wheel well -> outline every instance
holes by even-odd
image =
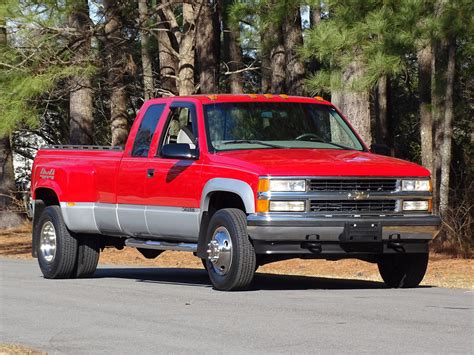
[[[38,188],[35,192],[35,200],[39,200],[43,201],[44,205],[47,206],[55,205],[59,205],[59,200],[55,192],[52,190],[48,188]]]
[[[52,189],[46,188],[39,188],[35,190],[34,198],[35,197],[34,207],[33,224],[33,229],[35,230],[39,218],[46,207],[49,206],[59,205],[59,200],[56,194]],[[37,258],[37,252],[36,248],[37,242],[37,233],[33,233],[33,237],[32,244],[33,245],[32,252],[32,256]]]
[[[235,193],[222,191],[217,192],[213,192],[210,197],[208,209],[209,216],[211,217],[217,210],[225,208],[235,208],[240,209],[246,213],[245,206],[241,197]]]
[[[199,238],[197,255],[203,259],[206,255],[206,247],[208,242],[207,237],[207,231],[209,224],[209,222],[212,217],[214,213],[220,209],[227,208],[236,208],[246,212],[245,206],[243,200],[238,194],[230,192],[222,191],[211,192],[211,194],[209,197],[209,204],[207,210],[203,211],[200,227],[199,234]]]

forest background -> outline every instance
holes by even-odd
[[[443,217],[443,230],[434,243],[435,249],[466,257],[471,256],[473,243],[474,188],[473,184],[474,72],[473,60],[474,2],[467,0],[249,0],[244,1],[222,0],[0,0],[0,228],[19,223],[18,215],[24,213],[32,160],[40,146],[47,144],[80,144],[123,145],[137,112],[144,101],[153,97],[199,94],[234,93],[266,93],[310,96],[318,95],[332,101],[345,114],[367,143],[386,144],[393,156],[423,164],[432,172],[435,211]]]

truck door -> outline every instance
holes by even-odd
[[[137,131],[135,137],[131,150],[125,153],[120,166],[119,173],[117,191],[117,215],[121,231],[129,235],[138,236],[150,234],[146,225],[145,212],[147,204],[145,189],[145,182],[147,178],[147,162],[149,158],[149,152],[151,143],[159,121],[165,109],[166,104],[154,104],[149,106],[144,114]]]
[[[145,182],[145,191],[148,201],[146,212],[146,219],[149,230],[152,235],[163,238],[196,241],[198,237],[201,182],[201,168],[202,164],[200,159],[182,159],[166,158],[161,155],[161,147],[166,144],[188,144],[190,148],[199,150],[197,135],[197,123],[196,108],[194,104],[187,102],[172,102],[157,146],[156,155],[149,160],[147,167],[150,173]]]

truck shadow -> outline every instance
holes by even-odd
[[[321,289],[341,290],[358,289],[383,289],[387,287],[381,282],[352,279],[345,279],[292,275],[281,275],[262,273],[257,272],[249,291],[268,290],[307,290],[312,289],[316,290]],[[93,276],[93,278],[111,278],[130,279],[139,282],[180,285],[198,287],[212,287],[206,271],[199,269],[173,268],[99,268]]]

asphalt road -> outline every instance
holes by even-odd
[[[111,353],[115,354],[178,353],[308,353],[319,352],[342,353],[473,353],[474,293],[470,291],[427,287],[403,290],[384,289],[382,284],[371,282],[257,274],[252,291],[228,293],[212,290],[204,270],[180,269],[101,267],[92,279],[60,280],[44,280],[35,261],[23,261],[0,259],[1,281],[1,322],[0,343],[21,344],[51,353]]]

